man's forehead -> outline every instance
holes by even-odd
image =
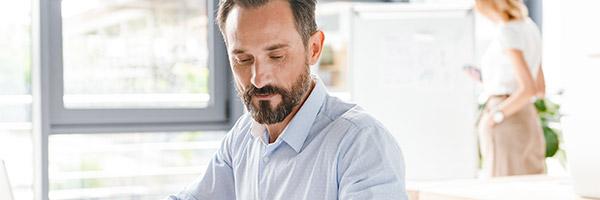
[[[263,5],[255,7],[244,7],[236,4],[232,8],[226,18],[226,29],[238,29],[257,26],[264,27],[271,25],[290,25],[295,26],[295,22],[292,11],[287,1],[271,1]]]
[[[225,32],[229,48],[234,49],[243,49],[248,47],[265,49],[278,44],[284,44],[291,45],[292,41],[297,39],[302,40],[296,29],[292,13],[288,3],[285,1],[274,1],[265,5],[254,8],[246,8],[235,5],[231,10],[226,21]],[[285,2],[283,3],[276,3],[278,2]]]

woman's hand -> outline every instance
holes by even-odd
[[[482,81],[481,75],[481,71],[479,69],[472,66],[465,66],[463,69],[463,70],[469,77],[477,82],[481,83]]]
[[[496,124],[493,119],[493,114],[488,111],[485,111],[485,112],[482,116],[480,123],[484,123],[482,125],[489,128],[493,128]]]

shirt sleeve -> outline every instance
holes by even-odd
[[[230,131],[226,136],[216,153],[210,162],[206,171],[202,177],[198,179],[188,186],[182,191],[177,194],[170,195],[166,200],[235,200],[235,186],[232,165],[231,150],[230,152],[232,141],[233,133]]]
[[[359,130],[357,134],[351,134],[344,139],[340,145],[340,155],[338,163],[339,200],[385,200],[390,199],[399,200],[403,200],[407,199],[405,187],[404,163],[401,151],[395,140],[388,131],[381,127],[370,127]]]
[[[501,28],[499,38],[500,46],[504,49],[515,49],[523,51],[524,49],[525,44],[525,40],[524,36],[519,29],[519,28],[513,25],[506,25]]]

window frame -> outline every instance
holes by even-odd
[[[41,34],[47,34],[50,51],[47,52],[49,73],[50,92],[48,97],[51,122],[53,133],[112,132],[139,130],[138,127],[143,127],[142,129],[155,131],[164,130],[192,130],[207,127],[213,127],[228,123],[227,105],[230,86],[227,76],[228,60],[220,31],[214,22],[215,16],[208,16],[208,66],[210,75],[208,80],[210,99],[206,108],[95,108],[91,109],[85,108],[66,108],[63,101],[64,91],[63,39],[62,30],[61,0],[49,0],[48,18],[45,22],[49,23],[48,29]],[[216,6],[211,5],[215,1],[207,0],[207,14],[214,13]]]

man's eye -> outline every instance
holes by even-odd
[[[253,60],[251,59],[238,59],[238,61],[236,61],[240,64],[247,64],[251,62]]]
[[[283,58],[283,56],[271,56],[270,55],[271,59],[278,60]]]

